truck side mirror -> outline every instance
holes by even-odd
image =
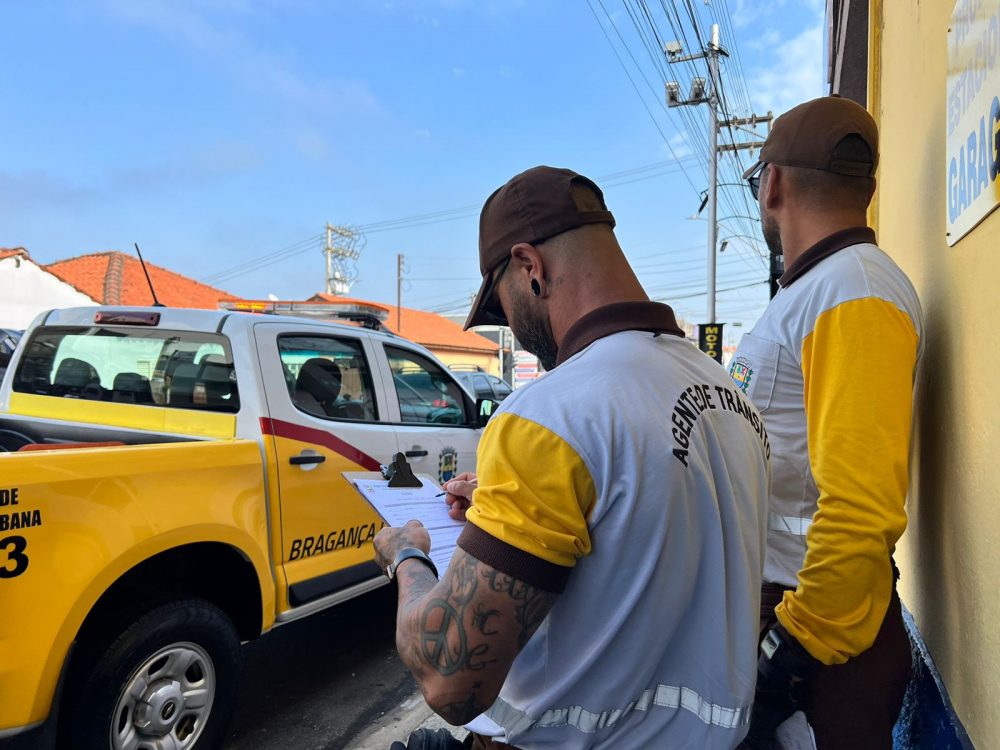
[[[485,427],[491,417],[498,407],[499,403],[492,399],[486,398],[479,398],[476,402],[477,426],[481,428]]]

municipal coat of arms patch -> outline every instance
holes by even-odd
[[[750,361],[743,357],[738,357],[733,360],[730,370],[730,374],[733,380],[744,394],[746,394],[754,373]]]

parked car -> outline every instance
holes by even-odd
[[[477,371],[457,371],[452,374],[478,399],[489,399],[501,403],[512,391],[511,386],[501,379],[491,374]]]
[[[122,747],[208,749],[220,745],[235,700],[237,647],[280,624],[316,613],[387,583],[373,559],[371,541],[384,524],[342,473],[377,470],[402,451],[415,471],[443,481],[459,472],[474,470],[477,444],[492,402],[477,403],[429,351],[395,335],[352,326],[289,317],[200,310],[90,307],[52,311],[39,317],[20,342],[0,391],[0,641],[4,655],[0,676],[0,739],[31,732],[47,735],[57,719],[64,748],[97,750]],[[40,737],[25,747],[48,747]]]
[[[17,330],[0,328],[0,382],[2,382],[4,374],[11,359],[14,351],[23,332]]]

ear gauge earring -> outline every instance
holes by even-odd
[[[539,283],[536,279],[531,279],[531,289],[533,296],[537,297],[540,296],[541,290]]]

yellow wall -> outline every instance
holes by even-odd
[[[499,376],[499,360],[498,355],[486,353],[458,352],[434,349],[434,347],[427,347],[446,365],[477,366],[490,373]]]
[[[896,556],[902,570],[900,593],[913,614],[963,721],[977,747],[1000,747],[1000,501],[1000,347],[996,344],[1000,316],[1000,211],[995,212],[953,248],[946,246],[946,109],[947,33],[953,1],[873,0],[870,107],[881,127],[881,159],[876,219],[880,244],[900,263],[918,289],[924,310],[926,348],[916,407],[916,436],[909,507],[910,524]],[[986,0],[983,8],[995,10],[1000,0]]]

